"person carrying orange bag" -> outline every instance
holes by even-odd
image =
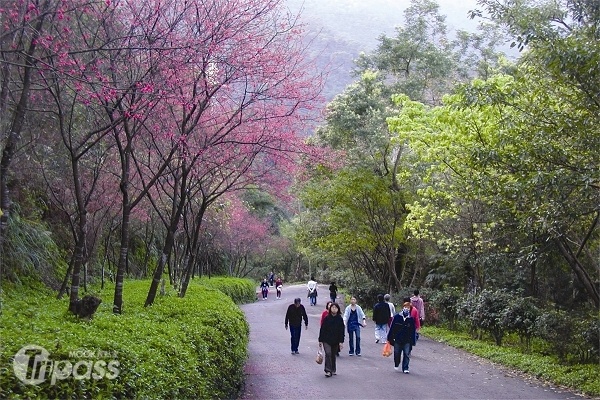
[[[389,357],[392,353],[392,347],[389,341],[384,344],[383,352],[382,350],[382,356],[387,357]]]

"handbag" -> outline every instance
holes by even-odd
[[[382,353],[382,356],[387,357],[389,357],[392,353],[392,348],[390,343],[389,341],[385,343]]]
[[[322,364],[323,360],[323,355],[321,351],[319,350],[317,353],[316,360],[315,360],[317,364]]]

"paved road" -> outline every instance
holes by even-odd
[[[452,347],[421,337],[413,351],[410,364],[410,374],[406,375],[393,369],[393,358],[381,357],[382,344],[375,344],[373,322],[369,321],[361,334],[362,357],[348,357],[347,339],[337,365],[337,375],[330,378],[325,377],[322,365],[316,364],[315,358],[318,347],[318,331],[321,313],[328,296],[326,288],[322,286],[316,307],[310,307],[304,285],[284,286],[282,300],[276,300],[274,290],[270,292],[267,301],[260,300],[242,307],[250,326],[249,359],[245,367],[246,387],[241,399],[478,399],[581,399],[573,393],[542,385],[536,381],[526,380],[511,372],[493,365],[489,362]],[[301,297],[309,318],[309,326],[306,331],[303,327],[298,356],[290,354],[290,334],[284,327],[285,310],[295,297]]]

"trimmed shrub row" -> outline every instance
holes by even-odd
[[[112,287],[96,294],[104,300],[93,319],[89,321],[79,320],[67,313],[68,299],[56,300],[52,292],[27,290],[23,288],[9,288],[5,294],[0,330],[2,341],[0,350],[0,398],[160,398],[232,398],[238,394],[243,384],[243,367],[246,360],[249,328],[242,312],[234,302],[220,291],[194,282],[185,298],[178,298],[174,292],[158,298],[153,306],[145,309],[143,305],[150,281],[126,281],[124,292],[124,315],[112,315]],[[17,377],[13,368],[14,357],[20,349],[32,345],[41,346],[50,354],[46,359],[47,373],[38,384],[27,384]],[[29,359],[30,363],[34,360],[33,354]]]

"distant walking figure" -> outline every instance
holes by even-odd
[[[413,294],[414,294],[410,299],[411,303],[417,310],[419,314],[419,325],[422,326],[424,322],[425,318],[425,314],[424,303],[423,299],[419,296],[419,290],[414,290]]]
[[[316,305],[317,297],[317,289],[318,285],[314,278],[314,276],[311,276],[311,277],[307,284],[307,293],[308,291],[307,297],[309,298],[311,307]]]
[[[281,298],[283,283],[280,277],[278,277],[275,282],[276,292],[276,299],[281,299]]]
[[[268,293],[269,289],[269,285],[266,278],[261,282],[260,286],[263,300],[267,300]]]
[[[334,281],[332,281],[329,287],[330,296],[331,302],[336,302],[337,295],[338,289]]]
[[[388,321],[388,330],[389,332],[389,327],[391,327],[391,325],[393,318],[396,313],[395,307],[393,303],[392,301],[391,303],[391,295],[389,294],[385,294],[384,297],[385,302],[389,305],[390,311],[390,315],[391,315]]]

